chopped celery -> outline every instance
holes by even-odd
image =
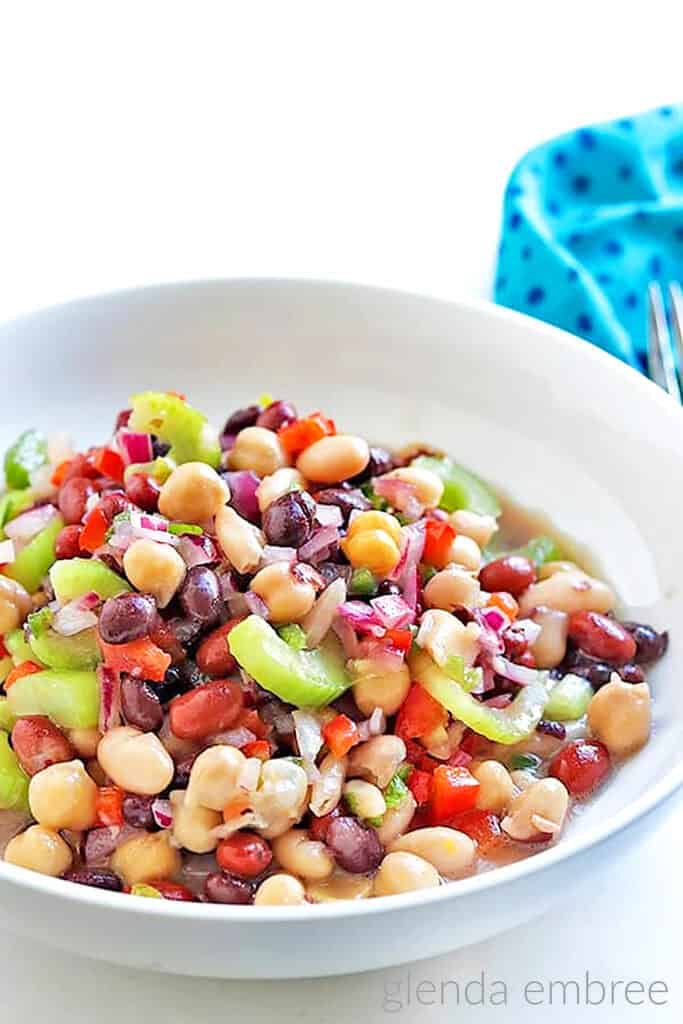
[[[468,693],[475,689],[482,681],[482,672],[481,668],[465,668],[464,659],[458,655],[450,655],[447,659],[445,664],[442,668],[444,673],[460,685]]]
[[[572,674],[567,674],[553,685],[543,711],[543,717],[554,721],[568,721],[580,718],[586,713],[594,692],[590,683],[582,677]]]
[[[17,718],[12,713],[9,707],[8,698],[5,696],[0,697],[0,730],[10,733]]]
[[[169,457],[178,464],[191,461],[199,461],[207,463],[215,468],[219,467],[221,452],[217,432],[211,428],[205,416],[180,397],[164,392],[149,391],[131,397],[132,412],[129,423],[130,430],[153,433],[170,446]]]
[[[39,610],[30,614],[27,620],[28,625],[31,632],[34,637],[40,637],[48,630],[52,622],[53,614],[50,608],[46,606]]]
[[[35,592],[40,586],[55,560],[55,544],[57,536],[65,524],[60,516],[56,515],[43,530],[38,533],[25,547],[21,549],[13,562],[5,567],[4,574],[22,584],[29,593]]]
[[[387,809],[397,806],[405,799],[409,792],[400,769],[394,775],[384,790],[384,797]]]
[[[500,505],[494,493],[483,481],[447,456],[440,457],[421,455],[412,461],[411,465],[430,470],[438,475],[444,483],[444,491],[439,507],[449,512],[464,509],[483,515],[498,517],[501,513]]]
[[[264,688],[286,702],[301,707],[321,708],[329,704],[340,696],[352,682],[346,671],[342,652],[335,638],[329,637],[325,644],[315,651],[297,651],[287,644],[265,620],[252,614],[232,629],[228,636],[229,649],[239,665]]]
[[[44,435],[34,430],[27,430],[19,436],[17,440],[6,452],[4,463],[5,478],[9,487],[19,489],[24,489],[28,487],[30,482],[30,474],[48,461],[47,441]]]
[[[102,659],[95,628],[89,628],[68,637],[62,636],[50,628],[39,635],[29,634],[29,642],[33,659],[37,659],[51,669],[66,670],[90,670],[95,668]]]
[[[166,456],[160,456],[152,461],[145,463],[137,463],[131,464],[124,469],[124,484],[128,483],[131,477],[137,474],[143,474],[152,477],[157,483],[163,484],[168,478],[177,464]]]
[[[0,497],[0,539],[4,539],[6,535],[4,530],[5,524],[13,519],[30,506],[33,502],[33,496],[30,490],[13,490],[7,492]]]
[[[563,552],[556,542],[549,536],[542,535],[531,539],[526,544],[512,553],[525,556],[538,567],[547,562],[559,561],[563,559]]]
[[[11,656],[7,655],[0,659],[0,684],[4,683],[5,680],[14,666]]]
[[[362,568],[354,571],[349,584],[349,594],[358,597],[373,597],[377,591],[377,583],[373,574],[366,568]]]
[[[293,623],[278,627],[277,631],[279,635],[289,646],[298,651],[305,649],[306,645],[306,635],[302,627],[297,624]]]
[[[0,735],[0,809],[7,810],[28,810],[28,791],[29,779],[21,767],[16,755],[9,745],[9,738],[7,733],[3,731]]]
[[[374,489],[373,484],[369,481],[359,486],[362,492],[375,510],[386,511],[389,507],[387,500],[377,494]]]
[[[15,666],[27,660],[32,660],[34,657],[32,650],[29,646],[24,634],[23,629],[18,628],[6,635],[4,639],[5,646],[11,657]]]
[[[477,700],[444,673],[428,655],[418,649],[413,649],[408,658],[412,678],[416,681],[454,716],[474,731],[495,742],[510,745],[521,741],[533,732],[542,716],[547,697],[546,675],[539,672],[538,681],[522,687],[510,705],[503,709],[492,708]]]
[[[163,899],[163,897],[160,891],[152,886],[144,883],[136,883],[132,886],[130,891],[132,895],[148,898]]]
[[[536,755],[529,753],[517,753],[512,756],[508,763],[509,770],[529,770],[533,771],[537,770],[541,763],[541,758]]]
[[[85,671],[48,670],[22,677],[13,684],[8,693],[9,710],[17,717],[32,715],[46,715],[62,728],[95,728],[98,722],[99,710],[99,689],[95,672]]]
[[[104,599],[132,590],[127,581],[117,574],[102,562],[96,559],[74,558],[55,562],[50,571],[50,580],[57,599],[64,604],[92,591]]]
[[[170,523],[168,527],[168,532],[177,535],[189,534],[194,535],[202,535],[204,531],[200,526],[194,524],[178,523]]]

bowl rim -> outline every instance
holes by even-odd
[[[0,861],[0,880],[63,900],[133,915],[145,915],[240,924],[263,922],[301,923],[308,921],[399,912],[489,891],[546,871],[613,838],[642,818],[646,818],[683,786],[683,758],[638,799],[604,821],[527,858],[431,889],[376,899],[354,900],[286,907],[243,906],[147,899],[76,884],[66,885],[62,879],[49,877]],[[205,278],[157,283],[82,296],[26,312],[0,323],[0,343],[5,330],[36,318],[82,306],[181,291],[253,287],[368,294],[390,301],[412,301],[457,308],[481,317],[514,324],[546,336],[548,343],[604,368],[623,381],[624,385],[642,393],[643,400],[655,405],[683,438],[683,410],[649,379],[615,357],[556,326],[483,299],[442,296],[350,281],[319,278],[266,276],[256,277]]]

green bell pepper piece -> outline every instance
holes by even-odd
[[[296,650],[302,650],[306,648],[306,635],[301,626],[295,623],[291,623],[278,627],[277,632],[280,637],[291,647]]]
[[[61,516],[56,515],[41,532],[36,535],[18,554],[13,562],[5,567],[4,574],[22,584],[29,593],[36,592],[56,559],[55,546],[56,539],[64,524]]]
[[[68,637],[62,636],[50,628],[37,636],[29,633],[29,643],[34,661],[36,659],[52,669],[72,671],[77,670],[93,670],[102,659],[95,628],[89,628]]]
[[[401,804],[405,798],[409,794],[409,790],[403,778],[400,770],[394,774],[384,791],[384,800],[388,810]]]
[[[500,516],[501,508],[497,498],[492,490],[482,480],[447,456],[440,457],[421,455],[412,461],[412,465],[432,471],[440,477],[444,484],[444,492],[439,506],[448,512],[464,509],[483,515]]]
[[[343,656],[336,639],[330,638],[319,648],[313,651],[297,650],[287,644],[265,620],[252,614],[232,629],[228,636],[228,644],[231,652],[241,667],[264,688],[286,702],[299,707],[322,708],[338,698],[352,683],[346,671]]]
[[[563,559],[564,555],[561,549],[555,541],[549,536],[542,535],[531,539],[526,544],[512,553],[526,557],[538,567],[548,562],[558,561]]]
[[[569,721],[579,719],[586,713],[594,692],[590,683],[582,677],[572,674],[568,674],[554,684],[544,708],[543,717],[555,721]]]
[[[132,476],[138,474],[143,474],[152,477],[157,483],[162,484],[166,481],[176,467],[176,463],[167,456],[159,456],[151,462],[131,464],[124,469],[124,484],[128,484]]]
[[[5,477],[9,488],[24,489],[28,487],[30,482],[30,474],[48,461],[47,441],[44,435],[34,430],[27,430],[21,434],[17,440],[8,450],[5,455],[4,464]]]
[[[5,636],[4,640],[5,646],[11,657],[14,665],[18,665],[27,660],[33,660],[34,656],[32,651],[26,639],[22,628],[17,628]]]
[[[0,698],[0,730],[10,733],[16,720],[9,707],[8,698],[4,696]]]
[[[88,671],[47,670],[17,679],[8,692],[9,710],[17,717],[32,715],[46,715],[62,728],[93,728],[97,725],[99,714],[99,688],[96,673]]]
[[[12,490],[7,492],[0,497],[0,539],[4,539],[6,535],[4,527],[9,522],[30,506],[33,502],[33,496],[30,490]]]
[[[56,561],[50,571],[50,581],[57,599],[63,604],[82,596],[90,592],[96,592],[103,600],[131,590],[129,583],[98,559],[74,558]]]
[[[508,745],[515,744],[531,734],[542,717],[548,694],[545,674],[539,672],[538,681],[524,686],[508,707],[501,709],[491,708],[477,700],[443,672],[426,653],[414,648],[409,655],[408,660],[412,679],[418,683],[456,718],[463,722],[474,731],[492,741]]]
[[[9,738],[7,732],[2,731],[0,735],[0,809],[7,810],[28,810],[28,789],[29,781],[28,777],[21,767],[16,755],[9,745]]]
[[[221,451],[217,433],[210,425],[205,416],[179,397],[163,392],[148,391],[131,397],[132,413],[128,424],[131,430],[154,434],[171,446],[167,456],[178,464],[193,461],[205,462],[215,468],[219,467]]]

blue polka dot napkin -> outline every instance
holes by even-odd
[[[683,280],[683,104],[574,131],[537,147],[524,156],[513,171],[505,193],[503,229],[495,284],[496,302],[537,317],[579,335],[644,372],[646,343],[646,289],[649,281]]]

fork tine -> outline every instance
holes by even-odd
[[[676,356],[677,356],[679,377],[683,372],[683,292],[678,282],[670,282],[669,289],[671,312],[671,318]]]
[[[681,394],[675,369],[671,339],[668,326],[661,287],[656,281],[648,286],[649,309],[648,358],[651,377],[664,388],[675,401],[681,404]]]

